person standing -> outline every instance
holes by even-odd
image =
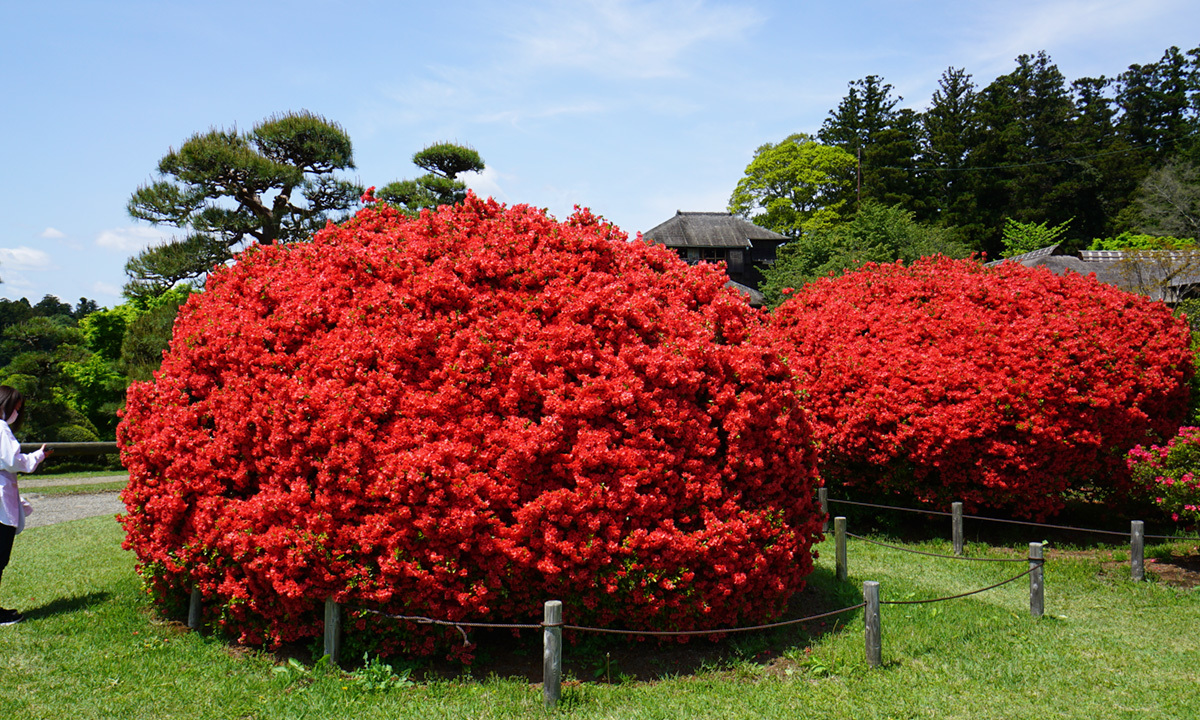
[[[13,427],[18,424],[25,400],[20,392],[10,386],[0,385],[0,580],[9,561],[15,537],[23,528],[25,515],[32,511],[31,506],[20,497],[16,473],[32,473],[49,454],[44,445],[34,453],[24,454],[20,452],[20,444],[13,433]],[[20,612],[0,607],[0,626],[16,624],[24,619]]]

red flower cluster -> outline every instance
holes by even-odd
[[[990,269],[973,260],[930,258],[911,265],[876,265],[808,285],[775,312],[772,327],[798,378],[811,394],[807,403],[820,449],[821,472],[825,480],[890,496],[943,505],[961,499],[967,508],[1003,508],[1041,519],[1060,510],[1068,490],[1118,497],[1131,489],[1123,455],[1135,445],[1172,436],[1185,414],[1193,369],[1186,326],[1163,305],[1078,275],[1058,277],[1048,271],[1009,264]]]
[[[527,206],[509,208],[470,196],[465,203],[410,219],[383,205],[367,208],[344,226],[329,226],[307,244],[254,248],[211,276],[206,292],[193,296],[181,313],[170,349],[154,382],[132,386],[118,436],[130,482],[124,493],[127,539],[156,598],[197,586],[224,626],[244,642],[276,644],[319,633],[318,609],[324,598],[451,620],[535,620],[545,599],[563,599],[572,621],[636,629],[707,629],[775,617],[810,572],[821,520],[813,499],[815,453],[797,387],[779,356],[762,343],[764,323],[710,266],[688,266],[665,249],[625,241],[622,233],[583,210],[562,224]],[[433,652],[433,631],[403,629],[397,640],[407,652]]]

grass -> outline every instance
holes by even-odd
[[[87,494],[122,490],[126,485],[125,481],[116,482],[96,483],[76,485],[61,485],[43,486],[23,489],[22,494],[27,495],[37,494],[46,495],[66,495]]]
[[[23,476],[23,494],[29,495],[34,494],[62,496],[123,490],[127,483],[124,479],[112,481],[76,484],[81,480],[92,478],[107,478],[128,474],[123,471],[113,471],[84,471],[61,473],[39,473]],[[37,481],[36,486],[27,481]],[[52,484],[60,481],[64,484]],[[48,481],[50,485],[41,485]]]
[[[104,470],[49,472],[40,470],[34,474],[22,476],[32,479],[45,480],[86,478],[95,477],[111,477],[115,476],[128,475],[128,472],[122,469]]]
[[[1200,649],[1194,639],[1200,622],[1200,592],[1128,580],[1128,568],[1106,568],[1085,553],[1051,553],[1046,569],[1046,616],[1036,620],[1028,616],[1028,583],[1023,579],[984,594],[945,603],[883,607],[884,667],[865,667],[861,611],[846,615],[843,623],[811,636],[797,628],[734,638],[723,658],[696,670],[652,682],[570,682],[554,715],[571,718],[1138,718],[1200,718]],[[149,608],[126,552],[120,550],[121,531],[111,518],[93,518],[30,530],[20,536],[0,590],[0,603],[25,610],[27,622],[0,630],[0,706],[12,718],[451,718],[521,718],[543,716],[540,687],[520,678],[451,679],[412,683],[382,683],[388,689],[372,691],[362,677],[307,663],[280,663],[273,655],[229,647],[219,639],[160,620]],[[850,583],[833,580],[831,543],[824,544],[810,594],[835,607],[858,603],[863,579],[879,580],[884,601],[938,597],[982,587],[1020,572],[1024,564],[972,563],[922,557],[850,540]],[[596,651],[566,646],[567,676],[591,678]],[[1022,557],[1025,548],[996,549],[972,543],[967,554]],[[926,551],[949,552],[946,541],[921,543]],[[539,638],[528,635],[529,654],[540,655]]]

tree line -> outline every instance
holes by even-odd
[[[1197,238],[1200,229],[1200,46],[1185,52],[1171,46],[1157,62],[1131,65],[1116,77],[1085,77],[1069,82],[1045,52],[1017,57],[1015,69],[981,86],[964,68],[949,68],[942,74],[928,106],[921,112],[899,106],[903,99],[880,75],[849,82],[848,92],[814,135],[801,133],[759,147],[730,198],[729,210],[796,239],[823,235],[867,210],[890,207],[914,224],[944,233],[937,241],[953,242],[963,250],[998,257],[1003,250],[1006,222],[1068,228],[1064,240],[1077,247],[1127,232]]]

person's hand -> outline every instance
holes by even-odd
[[[46,444],[43,444],[40,449],[43,454],[44,458],[50,457],[55,451],[46,449]]]

